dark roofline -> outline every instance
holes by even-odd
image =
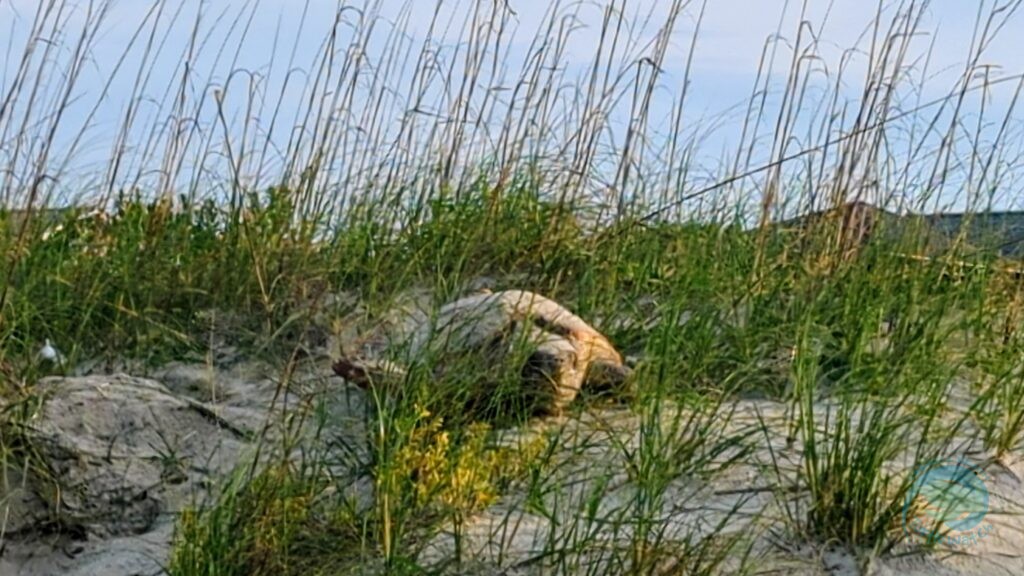
[[[838,211],[861,208],[875,211],[897,217],[923,217],[936,218],[947,217],[986,216],[1015,216],[1024,217],[1024,210],[992,210],[969,212],[927,212],[909,211],[905,213],[896,212],[888,208],[884,208],[864,200],[853,200],[840,205],[818,210],[808,211],[777,222],[777,224],[786,224],[796,222],[804,218],[822,215]]]

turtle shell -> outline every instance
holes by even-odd
[[[539,398],[543,412],[559,412],[576,398],[582,388],[591,384],[603,386],[617,385],[630,375],[620,354],[605,337],[579,317],[556,302],[536,293],[520,290],[508,290],[499,292],[474,294],[442,306],[434,316],[414,330],[407,342],[398,344],[390,360],[342,358],[334,366],[336,373],[362,386],[399,383],[406,373],[404,367],[425,363],[439,375],[449,368],[468,355],[496,365],[512,354],[525,351],[520,369],[524,393]]]

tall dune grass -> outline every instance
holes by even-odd
[[[881,3],[861,42],[835,63],[822,58],[821,22],[805,22],[766,43],[734,149],[713,167],[700,164],[704,133],[686,104],[706,1],[671,0],[646,13],[625,2],[551,2],[537,31],[516,31],[515,2],[464,2],[426,24],[425,35],[411,35],[410,3],[395,23],[380,19],[381,1],[341,5],[318,54],[297,54],[286,37],[253,38],[246,24],[258,1],[218,15],[157,1],[145,13],[114,67],[108,90],[132,80],[126,107],[100,168],[86,178],[74,159],[95,151],[92,121],[110,92],[84,97],[76,89],[106,25],[111,3],[46,0],[26,18],[28,43],[9,47],[0,95],[0,193],[6,208],[0,240],[0,364],[6,367],[3,395],[28,394],[41,371],[33,355],[46,337],[60,344],[73,363],[98,356],[135,357],[158,363],[206,346],[210,311],[230,320],[230,337],[254,355],[294,351],[317,306],[331,293],[352,292],[378,312],[409,287],[428,287],[440,301],[461,294],[473,279],[492,276],[498,286],[534,289],[565,302],[640,362],[631,410],[639,417],[638,445],[613,444],[636,491],[626,503],[608,504],[602,491],[618,479],[616,471],[594,471],[593,492],[575,493],[560,484],[558,470],[588,449],[565,434],[499,453],[496,430],[474,425],[430,393],[441,385],[429,374],[412,374],[407,385],[417,393],[371,405],[366,445],[346,450],[346,470],[372,480],[374,504],[363,510],[326,489],[347,481],[313,449],[305,462],[268,461],[231,479],[220,498],[181,517],[169,571],[176,575],[342,573],[366,562],[397,574],[466,563],[460,543],[442,566],[424,566],[420,551],[435,533],[452,529],[457,544],[471,515],[516,492],[550,525],[550,539],[518,568],[545,567],[555,572],[710,573],[756,571],[756,537],[728,531],[741,505],[708,531],[672,532],[663,512],[679,482],[705,482],[736,467],[781,433],[763,421],[758,433],[730,426],[736,399],[767,399],[785,406],[787,439],[805,447],[793,463],[772,449],[759,475],[771,482],[779,523],[771,528],[801,542],[838,542],[864,555],[889,553],[904,543],[897,522],[911,483],[886,465],[901,457],[917,463],[954,451],[957,433],[975,426],[996,461],[1018,451],[1024,423],[1019,395],[1020,293],[988,256],[969,254],[962,239],[916,260],[925,239],[876,234],[862,243],[828,217],[794,233],[772,224],[783,217],[863,200],[900,212],[958,204],[981,211],[1019,182],[1019,96],[1024,76],[998,76],[986,63],[986,48],[1022,3],[983,3],[959,81],[931,101],[926,0]],[[563,65],[582,11],[598,14],[593,58],[583,67]],[[692,29],[678,83],[669,85],[666,59],[685,21]],[[272,41],[274,59],[256,71],[235,66],[244,46]],[[966,375],[983,374],[978,400],[961,412],[949,400]],[[187,46],[167,45],[168,29],[189,30]],[[26,450],[5,440],[3,458],[18,462]],[[469,474],[477,492],[458,492],[452,478]],[[64,213],[45,212],[67,200],[79,207]],[[178,70],[154,66],[180,53]],[[518,58],[510,48],[525,39],[528,49]],[[14,426],[21,416],[4,409],[4,421]],[[994,94],[1010,103],[993,111]]]

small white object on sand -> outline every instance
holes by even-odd
[[[63,354],[53,346],[50,340],[46,339],[43,346],[39,352],[39,358],[44,361],[61,365],[63,364],[65,360]]]

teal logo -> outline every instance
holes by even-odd
[[[989,493],[986,482],[988,477],[979,467],[963,461],[932,461],[917,468],[914,473],[912,485],[906,497],[903,512],[903,526],[906,533],[916,540],[929,543],[941,543],[951,546],[966,546],[976,543],[993,531],[993,525],[986,520],[989,510]]]

